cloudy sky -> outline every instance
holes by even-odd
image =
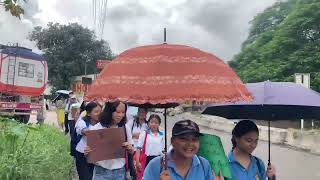
[[[142,45],[159,43],[163,43],[163,28],[167,27],[167,43],[183,44],[199,48],[214,54],[226,61],[230,60],[235,53],[239,52],[241,44],[247,37],[250,26],[249,22],[259,13],[278,0],[108,0],[107,5],[107,13],[104,31],[102,38],[108,41],[113,52],[118,53],[130,48]],[[57,22],[65,24],[72,22],[77,22],[99,33],[98,23],[94,22],[93,2],[96,2],[97,19],[99,19],[99,11],[98,4],[103,0],[28,0],[28,4],[22,4],[25,8],[25,14],[21,21],[6,12],[0,6],[0,43],[5,44],[9,42],[16,42],[30,48],[35,48],[35,44],[27,40],[26,37],[33,27],[38,25],[44,26],[49,22]]]

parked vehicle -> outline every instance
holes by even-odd
[[[14,116],[18,118],[20,122],[26,123],[29,121],[30,115],[32,111],[40,109],[43,105],[39,102],[39,98],[43,93],[47,85],[48,73],[48,69],[47,64],[44,58],[40,55],[33,52],[29,49],[22,47],[0,46],[0,115],[5,116]]]

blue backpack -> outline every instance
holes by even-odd
[[[76,157],[77,153],[78,153],[76,149],[77,144],[79,143],[82,137],[82,135],[78,134],[77,133],[75,128],[74,130],[71,134],[70,148],[70,152],[71,156],[72,156]],[[90,120],[84,120],[86,124],[86,127],[89,128],[90,122]]]

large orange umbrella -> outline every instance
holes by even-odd
[[[189,102],[193,101],[202,102],[220,103],[225,102],[233,102],[241,100],[250,100],[251,97],[245,86],[233,70],[220,59],[212,54],[191,47],[180,45],[173,45],[164,43],[164,44],[144,46],[130,49],[122,53],[114,60],[104,67],[104,68],[90,88],[86,98],[90,100],[111,101],[118,100],[137,105],[146,105],[156,107],[171,107],[179,103]],[[165,135],[166,133],[166,119],[165,117]],[[165,144],[168,144],[165,137]]]
[[[250,100],[250,95],[237,75],[233,72],[231,68],[220,59],[213,55],[195,48],[181,45],[160,44],[156,45],[144,46],[130,49],[122,53],[114,60],[105,67],[91,87],[86,97],[90,99],[95,99],[105,101],[112,101],[119,100],[133,104],[138,104],[163,105],[175,103],[183,103],[187,101],[199,101],[215,103],[228,102],[234,102],[240,100]]]

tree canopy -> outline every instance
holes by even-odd
[[[320,91],[320,14],[320,0],[288,0],[286,1],[279,1],[254,18],[251,23],[251,28],[247,40],[243,43],[241,52],[232,59],[229,64],[238,74],[244,82],[255,82],[267,80],[280,81],[293,81],[295,73],[311,73],[311,87],[316,90]]]
[[[5,1],[0,1],[0,5],[4,6],[5,10],[5,11],[9,11],[12,15],[19,18],[20,19],[21,14],[24,14],[24,9],[19,5],[19,1],[21,1],[21,0],[3,0]],[[27,2],[27,0],[23,0],[25,2]]]
[[[86,70],[86,74],[97,73],[96,64],[96,60],[101,59],[112,59],[112,52],[107,42],[103,40],[97,40],[94,32],[76,23],[65,25],[49,23],[47,27],[44,28],[36,26],[29,36],[30,40],[35,41],[38,48],[44,53],[43,55],[47,61],[48,65],[49,79],[49,84],[53,86],[53,90],[60,89],[69,89],[74,76],[84,75]]]

